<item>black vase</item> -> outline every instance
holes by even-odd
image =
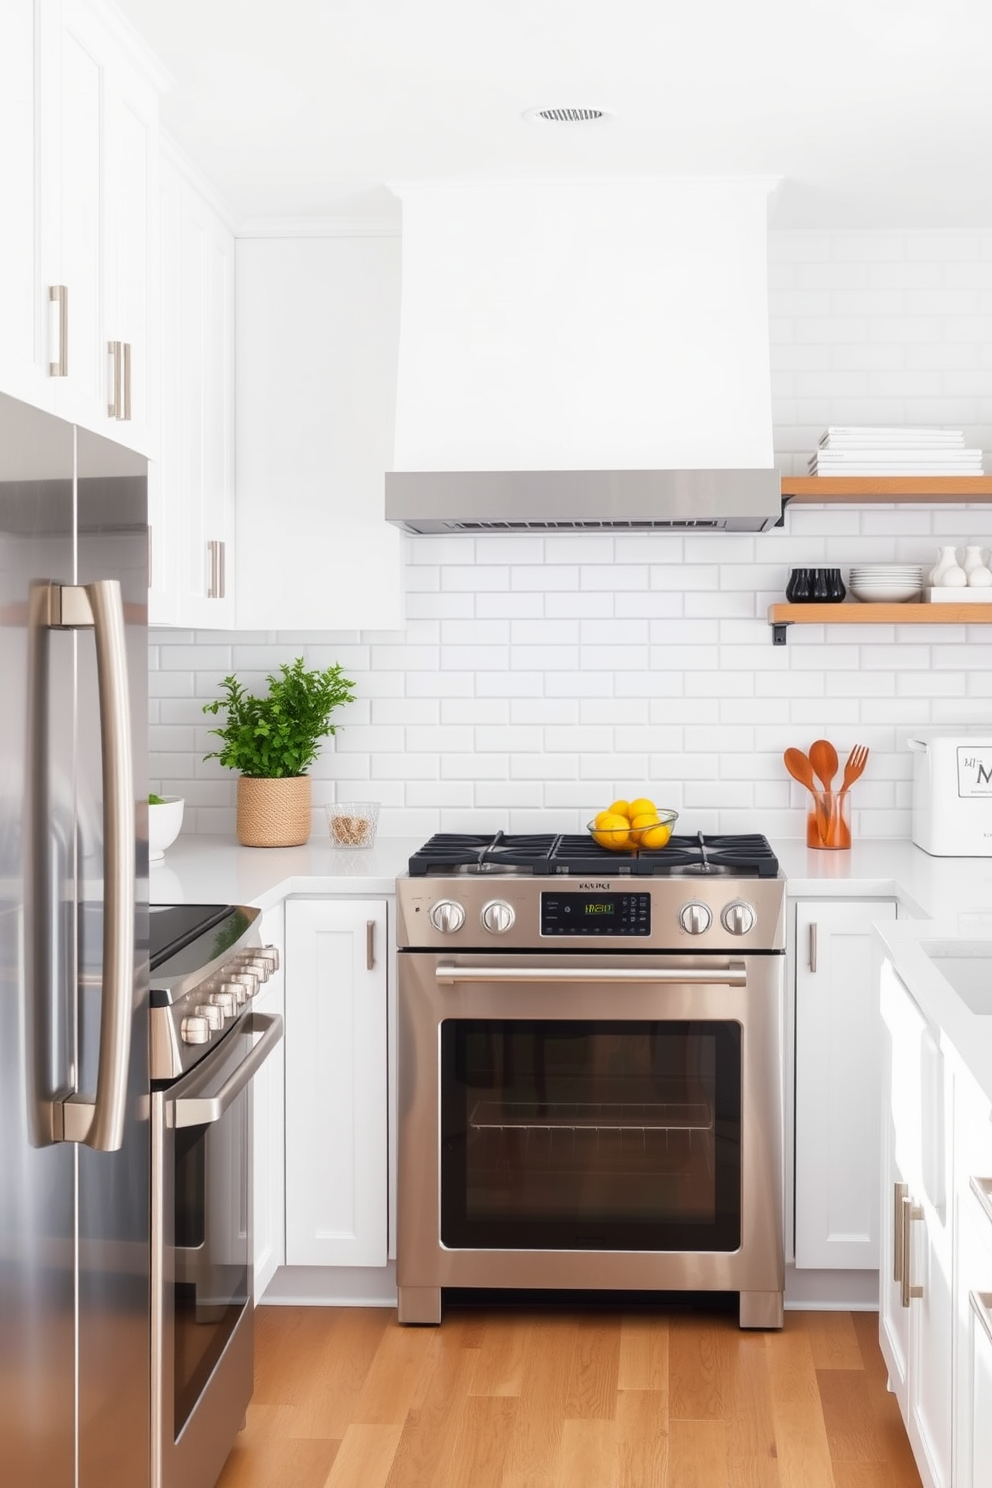
[[[829,602],[842,602],[846,596],[846,589],[841,576],[840,568],[827,569],[827,585]]]
[[[811,582],[811,599],[817,603],[829,602],[830,596],[828,581],[828,569],[817,568],[812,571]]]
[[[811,570],[803,568],[792,569],[785,593],[788,603],[801,603],[808,602],[811,598]]]

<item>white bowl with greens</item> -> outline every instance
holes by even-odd
[[[148,799],[148,819],[149,861],[161,860],[164,856],[166,849],[172,845],[178,836],[182,826],[185,801],[182,797],[150,795]]]

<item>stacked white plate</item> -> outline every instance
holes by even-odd
[[[922,591],[924,579],[924,567],[917,565],[876,564],[852,566],[849,577],[849,587],[852,594],[862,602],[881,603],[891,603],[904,602],[918,597]]]

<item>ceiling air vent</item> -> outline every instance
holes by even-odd
[[[608,110],[591,107],[581,108],[537,108],[526,111],[524,117],[527,121],[542,124],[575,124],[607,121],[611,116]]]

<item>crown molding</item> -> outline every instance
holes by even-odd
[[[235,230],[237,238],[278,238],[301,237],[324,238],[351,237],[401,237],[400,222],[393,222],[381,217],[288,217],[284,218],[250,218],[242,220]]]

